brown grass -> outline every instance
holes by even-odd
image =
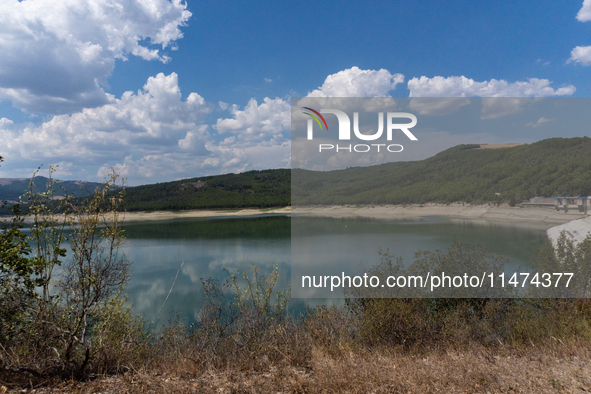
[[[91,362],[84,377],[74,380],[62,375],[30,373],[23,367],[34,366],[40,360],[14,359],[17,355],[25,355],[26,341],[0,353],[6,359],[0,365],[0,391],[38,393],[364,393],[579,393],[591,391],[591,301],[558,299],[349,299],[345,307],[318,307],[299,320],[283,313],[284,302],[270,303],[270,292],[237,292],[237,298],[225,299],[223,289],[214,282],[203,283],[209,302],[202,310],[200,324],[191,329],[181,324],[170,324],[148,341],[129,334],[138,331],[136,321],[116,326],[111,336],[105,336],[104,357]],[[248,289],[272,289],[275,276],[265,277],[255,272],[256,279]]]
[[[57,382],[50,387],[19,388],[18,392],[52,393],[262,393],[280,392],[285,393],[582,393],[591,391],[591,353],[588,347],[581,348],[576,345],[550,344],[542,349],[532,347],[526,351],[506,348],[494,349],[477,348],[465,351],[433,351],[423,355],[390,353],[386,351],[374,352],[352,352],[337,358],[318,350],[314,351],[308,367],[300,368],[287,366],[270,369],[264,372],[242,371],[231,369],[192,371],[190,364],[165,373],[154,371],[135,371],[121,375],[101,378],[87,382]],[[31,385],[44,383],[31,381]]]

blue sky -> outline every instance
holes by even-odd
[[[591,1],[517,1],[497,2],[391,1],[287,2],[144,0],[8,0],[0,2],[0,154],[5,160],[0,168],[0,177],[25,177],[38,165],[60,164],[60,178],[100,180],[111,166],[128,178],[130,184],[144,184],[188,177],[290,166],[289,96],[514,96],[591,97],[589,79],[591,56]],[[535,141],[537,137],[531,134],[519,140]]]

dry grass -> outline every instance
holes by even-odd
[[[281,367],[258,372],[230,369],[195,371],[191,373],[189,364],[178,371],[160,374],[153,371],[131,372],[121,375],[102,378],[87,382],[61,382],[48,387],[22,388],[13,392],[47,393],[272,393],[498,393],[582,393],[591,391],[591,353],[589,348],[580,348],[575,345],[552,344],[542,349],[533,347],[526,350],[500,348],[494,350],[479,348],[462,351],[434,351],[424,354],[398,354],[385,351],[375,352],[352,352],[339,357],[330,356],[316,349],[307,368]]]
[[[203,283],[209,301],[201,312],[200,324],[190,329],[180,324],[170,324],[147,340],[128,335],[138,331],[137,320],[111,327],[102,348],[106,357],[93,359],[82,376],[75,380],[65,375],[30,373],[24,369],[44,361],[25,357],[30,344],[27,337],[0,353],[6,359],[0,365],[0,394],[4,385],[9,392],[42,393],[381,393],[591,393],[591,300],[533,299],[350,299],[345,307],[317,307],[300,320],[285,314],[283,298],[279,297],[276,304],[270,301],[275,275],[262,276],[255,269],[254,281],[249,281],[246,293],[236,287],[236,297],[226,299],[224,289],[211,280]],[[230,285],[237,284],[231,276]]]

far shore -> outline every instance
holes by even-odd
[[[487,222],[548,229],[557,225],[584,218],[588,216],[571,209],[567,214],[563,211],[557,211],[551,207],[511,207],[507,205],[497,206],[493,205],[445,204],[427,203],[428,204],[354,206],[355,205],[333,206],[286,207],[262,209],[253,208],[243,209],[199,210],[176,211],[126,212],[122,217],[122,221],[126,222],[143,221],[153,221],[190,218],[247,217],[272,214],[289,215],[293,214],[300,215],[340,218],[349,218],[360,217],[380,219],[389,219],[418,220],[428,217],[447,217],[451,219],[468,220],[479,222]]]
[[[527,228],[548,229],[577,220],[591,217],[572,209],[567,214],[563,210],[557,211],[552,207],[511,207],[507,205],[498,206],[489,204],[475,205],[458,203],[448,204],[428,203],[424,204],[394,205],[375,205],[359,206],[353,205],[292,207],[232,209],[172,211],[138,211],[121,213],[120,222],[162,221],[180,219],[199,218],[255,217],[265,215],[298,215],[339,218],[365,218],[380,219],[423,220],[430,217],[445,217],[453,221],[469,221],[477,224],[490,225],[507,225]],[[25,222],[31,222],[32,217],[27,217]]]
[[[122,222],[151,221],[155,221],[190,218],[207,218],[230,217],[245,217],[262,215],[277,214],[287,215],[291,213],[291,207],[279,207],[277,208],[263,208],[231,209],[233,208],[214,210],[197,210],[175,211],[149,211],[151,212],[142,211],[126,212],[122,214],[120,218]]]
[[[419,220],[428,217],[447,217],[453,220],[468,220],[476,222],[496,224],[504,224],[515,226],[548,229],[554,226],[587,217],[587,215],[571,209],[568,213],[557,211],[551,207],[511,207],[507,205],[498,206],[489,204],[475,205],[457,203],[447,204],[426,203],[428,204],[394,205],[350,206],[304,207],[298,207],[292,210],[292,214],[319,216],[339,218],[354,217],[363,217],[379,219],[397,219],[410,220],[415,219]]]
[[[458,203],[448,204],[428,203],[424,204],[394,205],[374,205],[360,206],[356,205],[289,207],[205,210],[169,211],[153,211],[149,212],[141,211],[122,213],[119,218],[121,223],[161,221],[196,218],[228,218],[251,217],[271,215],[296,216],[311,216],[337,218],[361,218],[399,220],[424,220],[429,218],[442,217],[448,218],[452,223],[467,222],[487,226],[508,226],[541,230],[545,230],[550,240],[555,244],[562,230],[577,243],[583,240],[591,231],[591,217],[571,208],[567,214],[563,210],[557,211],[552,207],[544,207],[496,205],[488,204],[475,205]],[[33,219],[29,216],[25,218],[25,223],[31,223]]]

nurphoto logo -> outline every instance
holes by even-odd
[[[338,121],[338,135],[340,141],[351,141],[351,122],[349,116],[343,111],[335,109],[322,109],[318,111],[309,107],[303,107],[306,111],[302,112],[312,118],[307,120],[307,140],[313,140],[314,136],[314,121],[317,123],[321,131],[328,130],[328,126],[323,114],[332,114],[336,116]],[[387,112],[385,117],[386,119],[386,137],[387,141],[392,141],[393,137],[393,131],[398,130],[402,131],[411,141],[417,141],[417,137],[409,130],[418,124],[416,116],[410,113],[402,112]],[[387,144],[381,143],[346,145],[322,143],[319,146],[319,152],[326,151],[366,153],[372,151],[380,152],[385,151],[395,153],[403,151],[403,146],[399,144]],[[384,129],[384,112],[378,112],[378,128],[376,132],[372,134],[361,133],[359,125],[359,112],[353,112],[353,132],[356,138],[362,141],[375,141],[383,137]],[[397,123],[401,119],[408,119],[411,123]]]

